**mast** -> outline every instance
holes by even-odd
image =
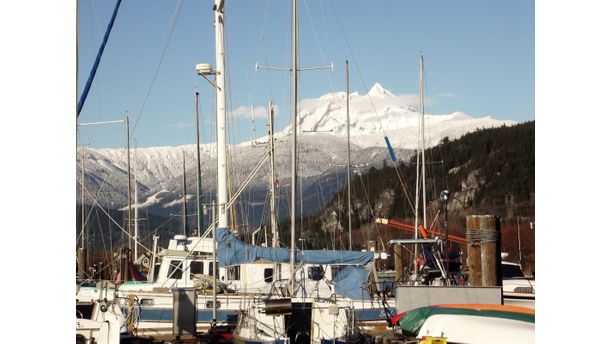
[[[87,255],[87,251],[86,247],[87,245],[87,241],[85,238],[86,234],[85,223],[85,211],[84,194],[85,190],[84,185],[85,176],[84,171],[84,156],[82,152],[81,155],[81,202],[82,206],[81,213],[81,247],[77,254],[78,260],[78,276],[80,279],[84,279],[86,275]]]
[[[425,140],[424,123],[425,119],[424,117],[425,113],[424,106],[424,62],[422,54],[420,57],[420,97],[421,119],[420,123],[421,129],[421,150],[422,160],[422,174],[423,214],[423,225],[426,230],[427,228],[426,201],[426,195],[425,182],[426,178],[425,169]]]
[[[126,120],[125,121],[126,125],[127,147],[127,163],[128,185],[128,232],[128,236],[132,235],[131,227],[132,219],[131,215],[132,209],[132,201],[131,197],[132,195],[131,188],[132,190],[131,183],[131,178],[130,155],[130,148],[129,125],[129,117],[126,116]],[[132,249],[131,244],[131,240],[130,241],[128,237],[128,240],[129,249]]]
[[[218,228],[228,228],[228,217],[226,209],[228,201],[227,176],[227,158],[226,135],[226,108],[225,91],[224,32],[224,0],[215,0],[215,4],[213,9],[215,14],[215,34],[216,50],[216,82],[217,90],[216,94],[217,116],[217,190],[218,213],[219,219]]]
[[[135,186],[134,191],[135,198],[134,217],[134,261],[135,263],[138,257],[138,241],[139,231],[138,224],[139,220],[138,209],[138,189],[136,175],[134,175]]]
[[[276,220],[275,188],[274,155],[274,112],[272,103],[269,99],[269,152],[270,174],[270,193],[271,197],[270,206],[270,216],[272,236],[272,247],[279,247],[279,235]],[[280,264],[275,264],[274,272],[276,281],[280,279]]]
[[[82,152],[81,155],[81,200],[82,208],[81,213],[82,211],[81,218],[81,230],[82,234],[81,241],[81,249],[85,249],[86,248],[85,229],[85,213],[84,192],[84,182],[85,178],[84,167],[84,157]]]
[[[291,173],[291,242],[290,265],[290,290],[293,295],[293,286],[294,284],[293,277],[295,266],[295,229],[296,192],[297,170],[297,151],[296,153],[297,145],[297,93],[298,71],[298,59],[297,55],[298,49],[298,15],[297,0],[293,0],[293,21],[292,58],[292,90],[292,100],[291,98],[293,112],[292,121],[292,160],[291,164],[292,168]]]
[[[184,197],[183,206],[183,234],[188,237],[187,230],[187,214],[186,210],[187,206],[186,180],[185,163],[185,153],[183,150],[183,199]]]
[[[196,133],[197,155],[197,200],[196,204],[197,208],[197,234],[199,238],[201,235],[201,228],[203,225],[202,207],[201,196],[202,192],[201,173],[200,150],[199,117],[199,92],[195,92],[196,110]]]
[[[347,204],[348,222],[349,244],[349,250],[352,250],[352,235],[351,212],[351,175],[350,171],[351,167],[350,148],[350,126],[349,103],[349,64],[347,58],[346,63],[346,105],[347,113],[346,111],[347,119],[347,163],[348,197]]]

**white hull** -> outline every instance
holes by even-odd
[[[487,344],[493,343],[502,344],[535,343],[535,323],[525,322],[516,320],[488,317],[481,316],[461,315],[437,314],[429,317],[422,326],[416,338],[421,338],[424,336],[445,337],[448,342],[456,343]]]

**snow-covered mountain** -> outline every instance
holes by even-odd
[[[414,149],[418,147],[418,95],[395,95],[382,87],[379,83],[375,83],[366,95],[360,95],[356,92],[350,94],[351,142],[359,147],[385,146],[384,135],[388,137],[394,148]],[[306,99],[300,102],[299,125],[302,130],[329,132],[336,136],[346,137],[346,92],[337,92],[327,94],[315,99]],[[425,114],[425,129],[426,143],[428,147],[435,145],[445,137],[452,139],[457,138],[466,133],[477,129],[516,124],[516,122],[507,120],[503,121],[494,119],[490,116],[478,118],[473,117],[461,112],[437,115]],[[282,135],[290,134],[291,127],[284,129]]]
[[[306,211],[321,207],[344,182],[347,157],[346,146],[346,94],[342,92],[325,94],[319,98],[302,100],[299,105],[299,174],[302,178],[303,198]],[[376,83],[366,95],[351,93],[350,98],[351,132],[351,158],[356,170],[363,170],[373,166],[380,166],[389,156],[383,136],[387,135],[399,160],[407,160],[417,146],[418,113],[412,108],[418,108],[418,97],[413,95],[395,95]],[[183,172],[183,151],[185,155],[188,201],[194,201],[196,181],[196,145],[131,149],[131,167],[139,188],[139,198],[141,206],[158,213],[178,213],[176,208],[182,206]],[[85,158],[87,204],[94,196],[102,206],[120,207],[127,205],[127,155],[125,149],[86,149],[77,155],[77,176],[80,176],[81,157]],[[488,117],[476,118],[460,112],[450,114],[434,115],[426,113],[425,120],[427,146],[433,146],[446,136],[452,139],[477,129],[516,124],[512,121],[501,121]],[[230,167],[232,178],[232,189],[237,189],[267,152],[265,146],[252,146],[250,141],[230,147]],[[291,126],[276,134],[276,173],[281,183],[280,198],[288,198],[287,190],[290,174],[291,147],[290,140]],[[211,200],[216,191],[216,152],[214,144],[201,145],[202,179],[205,199]],[[241,202],[262,207],[265,203],[268,168],[266,163],[256,176]],[[80,186],[77,182],[77,202],[80,202]]]

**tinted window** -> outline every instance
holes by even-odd
[[[524,277],[520,267],[516,265],[502,264],[502,276],[504,279],[518,277]]]
[[[182,277],[183,272],[182,267],[182,262],[179,260],[172,260],[169,267],[168,274],[167,278],[177,279],[181,279]]]
[[[190,272],[192,275],[197,274],[203,274],[204,268],[204,262],[200,261],[192,261],[190,267]]]
[[[273,268],[265,268],[264,271],[264,281],[267,283],[269,283],[273,281]]]
[[[234,266],[230,267],[228,272],[229,276],[228,275],[228,280],[240,280],[240,266]]]

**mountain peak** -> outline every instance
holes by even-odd
[[[367,95],[372,96],[384,96],[393,95],[391,92],[383,88],[383,86],[377,82],[372,86],[372,87],[367,94]]]

